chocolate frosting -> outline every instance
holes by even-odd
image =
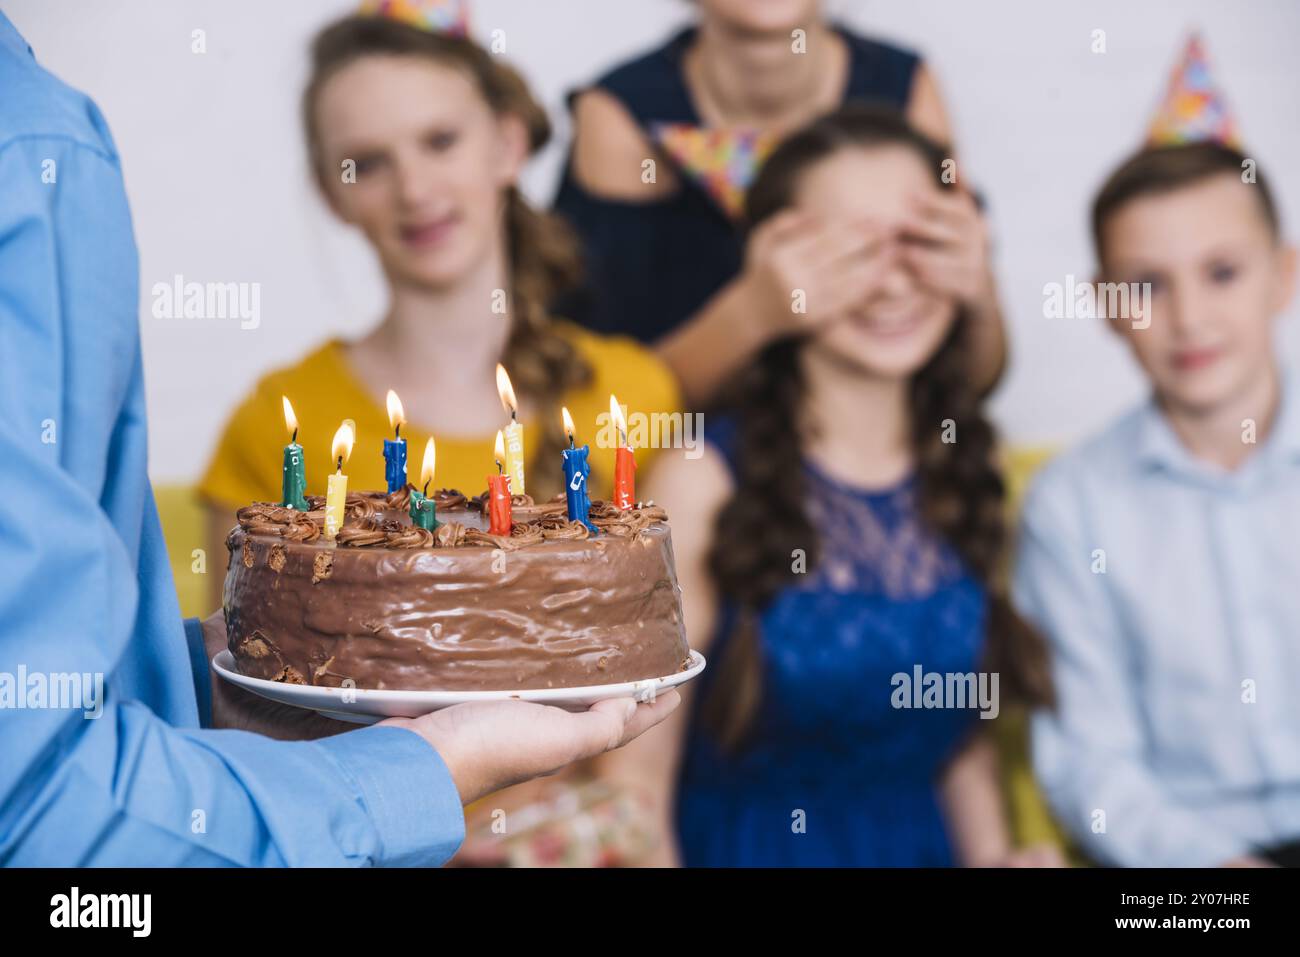
[[[277,681],[376,689],[443,690],[517,690],[607,684],[669,675],[690,666],[666,513],[650,503],[623,511],[605,502],[593,502],[590,517],[600,534],[567,519],[563,498],[539,505],[527,496],[515,496],[511,536],[489,535],[480,502],[447,489],[435,493],[440,527],[431,533],[412,525],[406,513],[409,490],[349,493],[344,524],[334,544],[323,537],[323,498],[309,496],[307,513],[258,502],[240,511],[227,541],[230,554],[223,601],[231,650],[241,673]]]

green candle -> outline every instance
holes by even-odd
[[[296,441],[298,426],[292,407],[287,397],[282,396],[286,426],[291,433],[291,441],[284,449],[282,483],[282,506],[301,511],[308,511],[309,507],[305,497],[306,482],[303,449]]]
[[[436,451],[434,441],[431,436],[427,442],[421,472],[421,479],[423,483],[423,493],[412,488],[409,504],[409,514],[414,525],[429,531],[435,531],[441,524],[437,521],[435,501],[428,496],[429,485],[434,476]]]
[[[440,525],[436,517],[436,506],[434,500],[417,490],[412,490],[410,494],[409,513],[414,525],[429,531],[435,531]]]

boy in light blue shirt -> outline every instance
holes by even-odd
[[[1050,640],[1059,705],[1032,721],[1032,751],[1036,773],[1052,809],[1088,855],[1100,863],[1128,866],[1258,865],[1293,860],[1300,819],[1300,383],[1285,374],[1274,341],[1275,327],[1293,292],[1297,256],[1281,239],[1277,211],[1265,181],[1235,148],[1209,141],[1142,150],[1114,173],[1095,201],[1092,224],[1102,281],[1129,284],[1129,311],[1108,317],[1149,380],[1152,397],[1097,437],[1047,465],[1027,497],[1015,584],[1017,604]]]

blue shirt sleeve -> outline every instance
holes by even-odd
[[[207,668],[188,651],[145,467],[145,429],[136,296],[136,260],[121,176],[111,141],[66,134],[10,133],[0,121],[0,502],[0,819],[0,865],[437,865],[447,860],[464,838],[463,812],[451,774],[436,752],[416,733],[393,726],[366,728],[317,742],[279,742],[243,731],[200,729],[199,688]],[[0,61],[0,87],[22,68]]]
[[[211,673],[200,619],[192,618],[184,621],[185,636],[188,648],[198,708],[200,725],[206,728],[213,727]]]

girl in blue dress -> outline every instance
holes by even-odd
[[[652,790],[669,840],[660,862],[710,866],[923,866],[1055,863],[1048,850],[1012,851],[1003,813],[995,757],[982,720],[1016,700],[1044,701],[1051,697],[1042,645],[1015,616],[996,582],[1004,551],[1003,483],[994,463],[995,439],[968,368],[969,319],[955,300],[914,268],[908,250],[925,239],[908,232],[909,212],[941,190],[945,152],[893,113],[849,108],[817,121],[777,147],[746,198],[750,229],[791,216],[871,224],[881,238],[856,261],[835,267],[870,272],[869,291],[806,334],[772,343],[734,384],[726,418],[706,418],[704,455],[664,455],[650,491],[669,508],[691,643],[711,660],[701,680],[686,689],[687,706],[626,753],[606,758],[606,771]],[[802,277],[792,274],[768,291],[798,307]],[[971,677],[967,701],[955,697],[956,676]]]

